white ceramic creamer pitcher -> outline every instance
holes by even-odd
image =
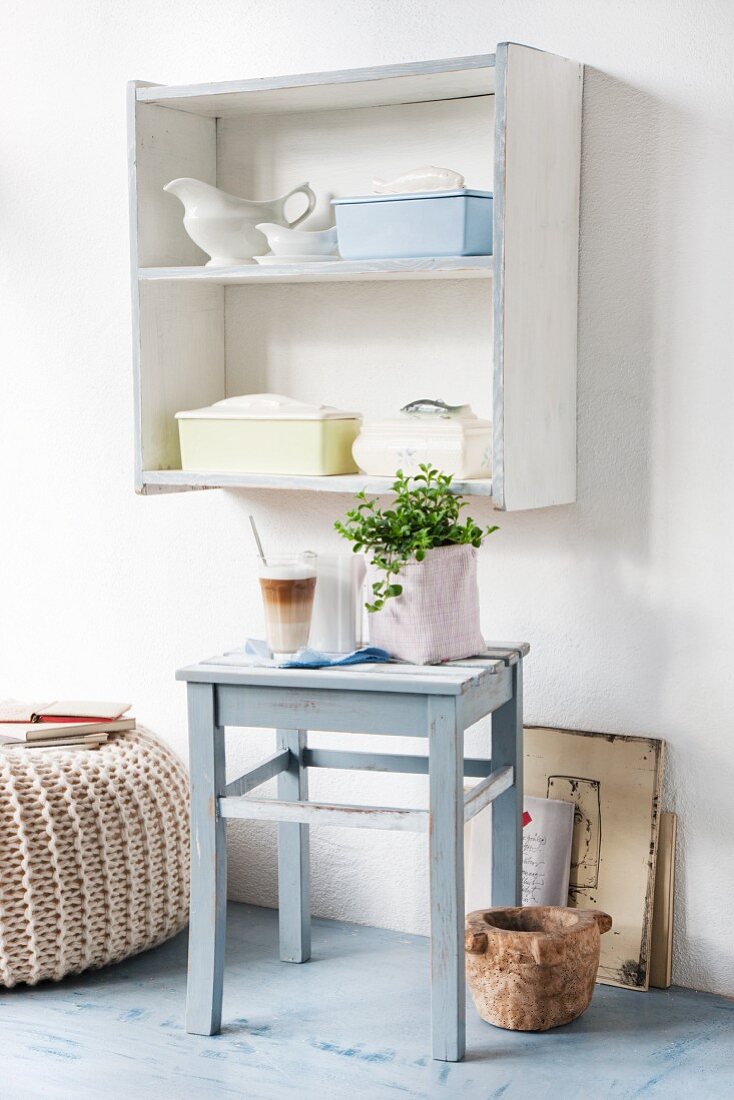
[[[207,267],[235,266],[252,263],[254,255],[264,253],[268,247],[265,236],[256,228],[257,223],[270,222],[293,228],[301,223],[314,209],[316,197],[308,183],[301,184],[280,198],[262,201],[249,200],[237,197],[197,179],[184,177],[171,181],[162,189],[175,195],[184,205],[184,226],[191,239],[210,256]],[[308,204],[304,212],[291,222],[286,219],[284,209],[287,199],[300,192],[307,196]]]

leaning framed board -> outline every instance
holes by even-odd
[[[650,985],[659,988],[669,988],[672,982],[672,963],[677,817],[676,813],[662,812],[659,821],[652,928],[652,937],[650,963]]]
[[[543,727],[526,727],[525,732],[525,795],[570,801],[575,804],[569,899],[570,906],[600,909],[611,914],[614,923],[610,934],[602,938],[598,982],[645,991],[650,983],[651,939],[664,742],[658,739],[574,731]]]

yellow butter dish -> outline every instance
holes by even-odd
[[[208,407],[176,413],[183,470],[199,471],[301,475],[332,475],[354,473],[357,469],[352,454],[352,445],[360,431],[361,415],[322,405],[311,405],[277,394],[248,394],[224,399]]]

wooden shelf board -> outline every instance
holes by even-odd
[[[462,279],[491,278],[494,270],[494,257],[488,256],[449,257],[376,260],[339,260],[327,263],[314,262],[299,264],[261,266],[257,264],[229,267],[211,268],[204,266],[166,267],[148,267],[139,269],[139,279],[144,282],[155,281],[204,282],[213,285],[232,285],[281,283],[412,280],[425,279]]]
[[[194,489],[227,488],[270,489],[281,489],[354,494],[360,490],[378,494],[389,494],[393,478],[374,477],[361,474],[322,476],[215,473],[174,470],[148,470],[143,472],[143,485],[146,491],[153,492],[179,488]],[[492,492],[492,479],[477,480],[457,481],[453,484],[457,492],[468,495],[490,497]]]
[[[434,61],[341,71],[178,86],[153,85],[137,87],[136,97],[139,102],[151,103],[209,117],[235,117],[239,115],[356,108],[469,97],[494,93],[494,53]]]

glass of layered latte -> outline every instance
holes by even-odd
[[[287,659],[308,643],[316,581],[317,556],[309,551],[294,555],[268,556],[267,562],[259,561],[259,578],[264,607],[266,636],[267,642],[277,660]]]

